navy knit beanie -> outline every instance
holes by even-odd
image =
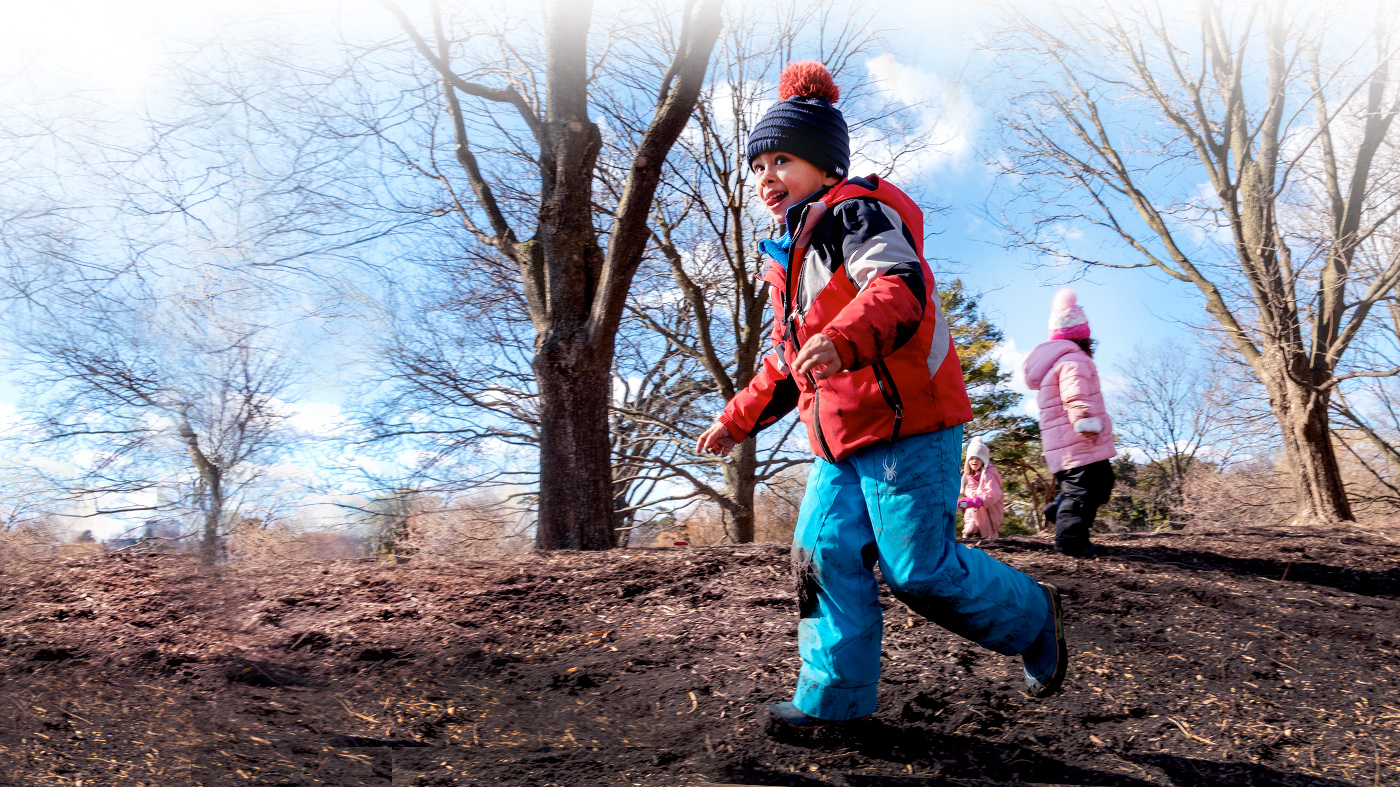
[[[779,101],[769,109],[755,127],[749,138],[747,150],[749,164],[761,153],[782,151],[800,157],[829,174],[845,178],[850,162],[848,129],[842,113],[833,106],[838,100],[840,93],[829,72],[820,62],[802,61],[789,64],[781,74],[779,86]]]

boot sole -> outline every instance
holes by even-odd
[[[1067,644],[1064,634],[1062,601],[1058,589],[1047,583],[1036,583],[1044,588],[1051,600],[1055,624],[1055,635],[1057,648],[1056,669],[1048,681],[1043,685],[1039,691],[1031,691],[1032,696],[1039,698],[1049,697],[1059,692],[1066,676],[1068,659]]]

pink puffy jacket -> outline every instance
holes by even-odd
[[[1001,525],[1004,520],[1004,497],[1002,487],[1002,476],[995,467],[988,465],[978,474],[964,473],[962,482],[961,496],[971,498],[980,498],[981,506],[977,508],[968,508],[965,513],[965,523],[964,536],[976,535],[986,538],[998,538]]]
[[[1112,421],[1105,409],[1099,378],[1094,362],[1074,341],[1052,340],[1033,348],[1023,366],[1024,377],[1029,388],[1038,392],[1039,418],[1042,442],[1047,464],[1052,473],[1079,467],[1116,456],[1112,430]],[[1085,432],[1097,432],[1097,437],[1091,439],[1084,436]]]

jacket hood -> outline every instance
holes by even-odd
[[[1037,346],[1028,355],[1023,364],[1023,373],[1027,387],[1032,390],[1039,390],[1041,383],[1053,365],[1065,355],[1076,352],[1082,352],[1081,348],[1075,342],[1068,340],[1053,340]]]

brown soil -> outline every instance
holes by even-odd
[[[1400,785],[1400,545],[1392,532],[1255,530],[1104,537],[1111,554],[1089,562],[1057,556],[1038,538],[989,543],[987,551],[1064,591],[1073,661],[1064,695],[1037,701],[1022,693],[1018,660],[978,649],[886,600],[885,667],[878,715],[846,730],[796,737],[764,729],[762,704],[787,697],[796,676],[795,617],[785,549],[770,545],[546,554],[452,566],[343,561],[257,568],[232,566],[203,578],[185,557],[105,556],[8,569],[0,579],[0,784],[35,785],[655,785],[731,784],[889,786],[1028,782],[1085,785]]]

